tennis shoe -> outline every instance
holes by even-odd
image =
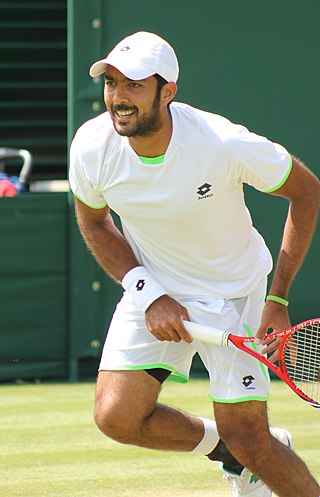
[[[231,489],[232,497],[272,497],[272,490],[258,477],[252,473],[249,469],[245,468],[242,471],[240,475],[231,471],[226,470],[223,465],[223,463],[220,463],[220,468],[224,473],[224,478],[229,482]],[[278,428],[270,428],[271,434],[287,447],[292,448],[293,446],[291,434],[287,430]]]

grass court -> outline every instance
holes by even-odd
[[[189,454],[160,452],[121,445],[106,438],[95,426],[93,420],[94,383],[76,384],[33,384],[0,386],[0,438],[1,442],[0,465],[0,497],[169,497],[230,497],[228,484],[223,480],[217,465],[203,457]],[[320,481],[320,413],[295,396],[283,382],[273,380],[271,399],[269,405],[271,425],[287,428],[294,436],[295,450],[305,461],[316,478]],[[212,417],[212,407],[208,395],[208,379],[193,379],[186,386],[168,382],[164,385],[161,395],[161,401],[203,416]]]

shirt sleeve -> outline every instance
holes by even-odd
[[[278,189],[284,184],[290,173],[292,166],[292,160],[291,156],[285,148],[281,145],[270,141],[266,138],[250,132],[245,128],[241,127],[236,135],[228,143],[230,155],[230,166],[228,180],[229,185],[234,185],[240,182],[249,184],[259,191],[269,193]]]
[[[95,186],[90,178],[87,168],[90,167],[89,160],[87,165],[81,149],[81,136],[76,134],[70,148],[69,183],[73,194],[82,202],[89,207],[96,209],[100,209],[107,206],[105,199],[100,191]]]

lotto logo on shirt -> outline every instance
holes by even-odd
[[[208,194],[211,190],[212,189],[212,185],[208,183],[205,183],[199,187],[198,188],[197,193],[199,196],[198,195],[198,200],[199,200],[211,197],[213,196],[213,193]]]

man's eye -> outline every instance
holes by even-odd
[[[115,84],[115,82],[110,80],[105,80],[105,85],[108,86],[114,86]]]
[[[130,87],[137,88],[139,88],[141,85],[138,83],[130,83]]]

